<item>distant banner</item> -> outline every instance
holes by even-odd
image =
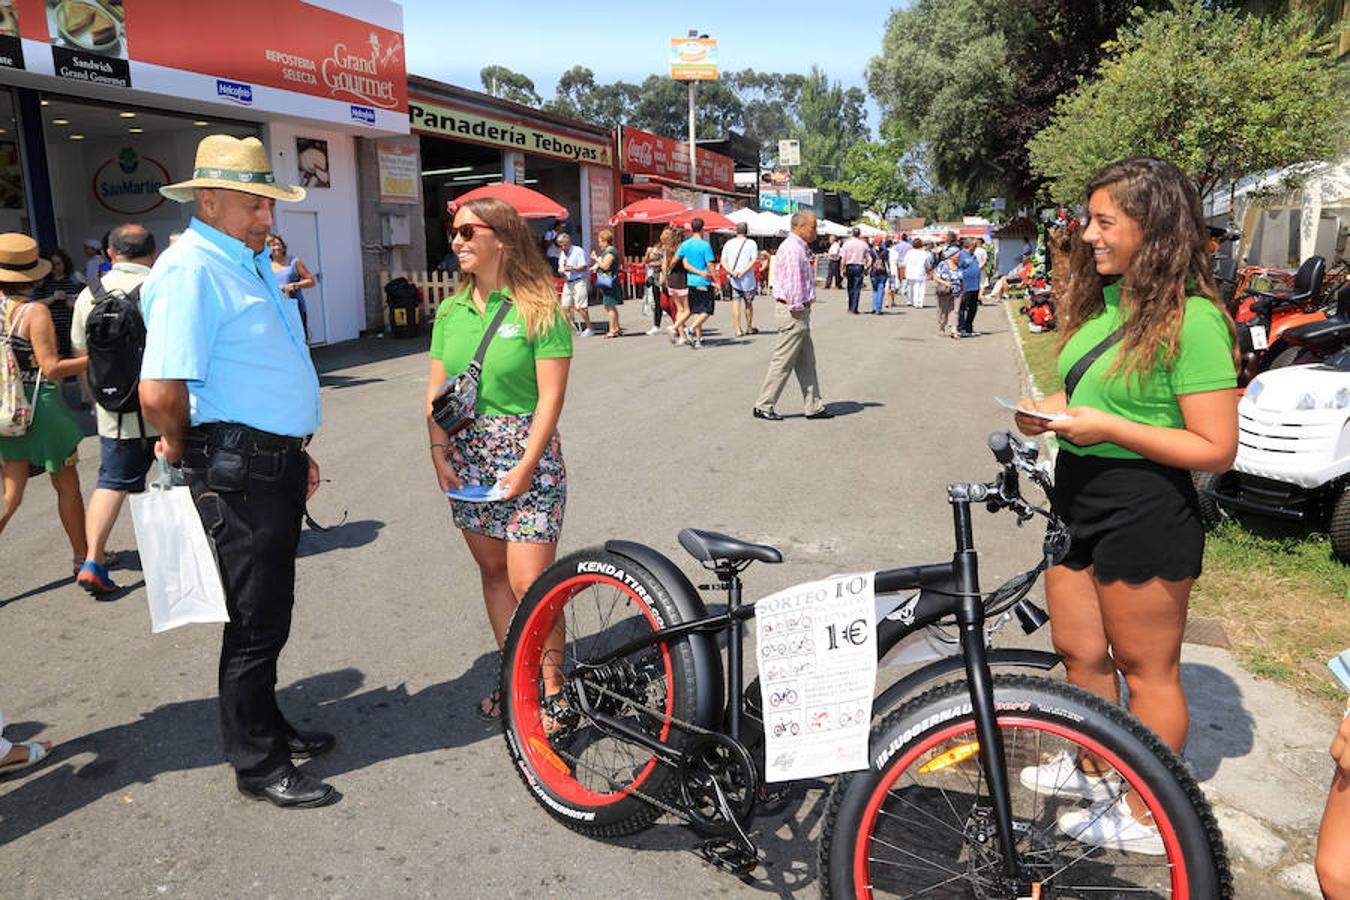
[[[677,80],[714,80],[718,79],[717,44],[716,40],[705,38],[671,38],[670,43],[670,78]]]
[[[689,172],[688,143],[677,141],[627,126],[623,127],[622,170],[630,174],[649,174],[685,182],[690,182]],[[699,148],[697,152],[698,173],[697,185],[731,192],[735,190],[734,163],[731,158]]]

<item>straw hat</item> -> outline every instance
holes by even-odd
[[[11,283],[24,283],[41,281],[50,271],[52,267],[50,262],[40,257],[36,241],[28,235],[17,233],[0,233],[0,282]]]
[[[209,135],[201,140],[197,149],[192,180],[160,187],[160,194],[177,202],[189,202],[195,199],[194,190],[201,188],[213,188],[239,191],[290,202],[301,201],[307,193],[302,187],[276,184],[263,144],[255,137],[240,139],[227,135]]]

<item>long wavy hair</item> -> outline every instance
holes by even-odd
[[[545,257],[539,251],[538,244],[521,218],[509,204],[496,198],[479,198],[456,207],[467,209],[493,229],[493,233],[503,246],[501,264],[503,281],[510,291],[512,300],[525,324],[528,337],[533,341],[552,327],[562,316],[561,304],[554,287],[553,277]],[[475,286],[475,277],[467,272],[465,291],[471,292]]]
[[[1235,334],[1234,324],[1223,307],[1211,266],[1208,231],[1199,197],[1187,176],[1172,162],[1150,157],[1135,157],[1110,164],[1097,173],[1086,185],[1085,201],[1104,188],[1121,211],[1137,223],[1142,233],[1142,243],[1118,283],[1122,317],[1126,329],[1119,354],[1109,371],[1129,378],[1144,378],[1161,364],[1171,368],[1179,351],[1179,337],[1188,296],[1205,296],[1224,314],[1231,334]],[[1083,229],[1077,230],[1070,246],[1070,276],[1063,312],[1065,324],[1060,343],[1061,349],[1080,327],[1105,309],[1103,287],[1106,281],[1096,270],[1092,246],[1082,239]]]

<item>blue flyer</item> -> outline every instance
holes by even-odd
[[[506,492],[498,485],[482,485],[466,484],[458,489],[447,491],[446,495],[451,499],[465,502],[479,503],[496,501],[502,498]]]

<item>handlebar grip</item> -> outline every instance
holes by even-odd
[[[988,437],[987,444],[995,458],[1000,464],[1006,465],[1012,462],[1014,455],[1014,447],[1012,435],[1006,431],[992,432]]]

